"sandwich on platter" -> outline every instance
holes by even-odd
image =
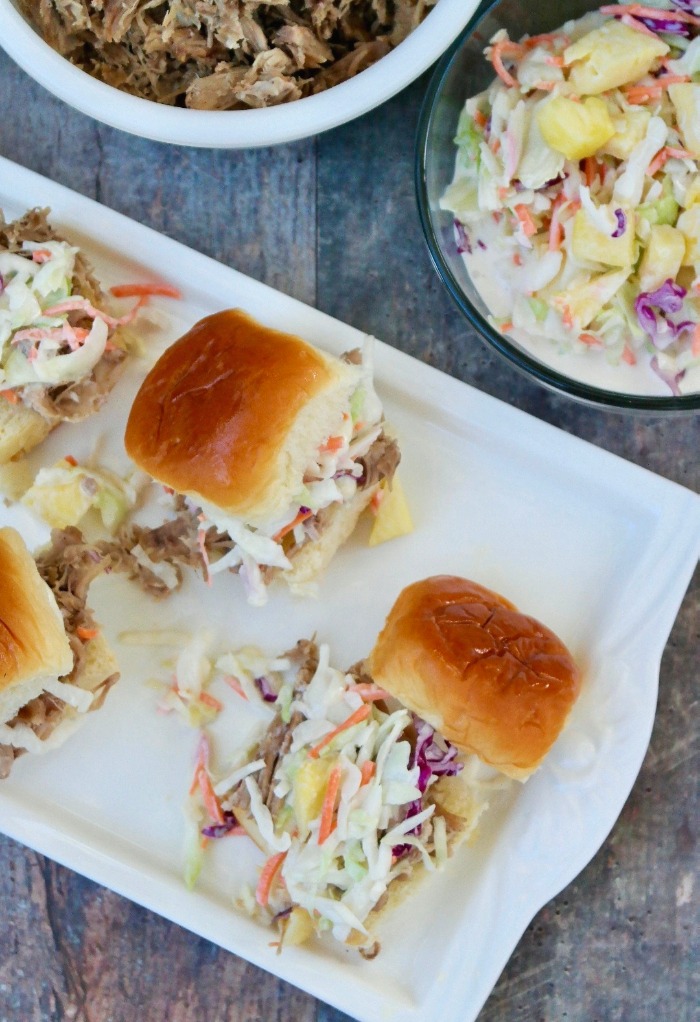
[[[254,680],[277,713],[257,746],[223,778],[208,777],[208,754],[201,757],[196,776],[210,820],[202,833],[215,838],[241,826],[266,855],[256,890],[242,897],[249,910],[277,925],[282,943],[297,943],[324,932],[372,957],[377,951],[375,926],[385,911],[410,892],[418,878],[441,866],[460,843],[474,834],[493,787],[527,779],[539,766],[560,733],[579,694],[582,676],[570,652],[553,632],[497,594],[459,576],[434,576],[408,586],[398,597],[368,658],[345,673],[330,666],[328,647],[304,640]],[[235,659],[224,666],[237,670]]]
[[[147,376],[134,401],[127,425],[124,445],[135,464],[173,494],[175,517],[154,531],[138,527],[132,531],[131,548],[137,547],[142,567],[163,575],[163,561],[171,569],[184,564],[201,568],[209,581],[219,572],[230,570],[241,575],[251,604],[264,604],[270,580],[281,577],[296,592],[308,592],[384,481],[390,482],[399,460],[398,444],[385,433],[383,412],[372,383],[371,345],[335,358],[298,337],[266,327],[241,310],[233,308],[204,318],[164,353]]]
[[[119,675],[117,663],[86,602],[88,589],[94,578],[109,567],[109,560],[84,543],[77,528],[53,532],[51,544],[34,559],[18,532],[10,527],[0,528],[0,779],[9,775],[15,759],[26,753],[41,753],[61,744],[85,717],[86,713],[99,708]]]
[[[47,210],[33,209],[17,220],[7,223],[0,211],[0,465],[20,456],[37,446],[58,423],[82,421],[101,407],[117,379],[126,355],[120,341],[119,327],[132,319],[136,310],[118,319],[107,311],[110,299],[101,288],[81,251],[59,235],[48,222]]]

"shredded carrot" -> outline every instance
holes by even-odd
[[[545,58],[545,63],[551,66],[560,67],[564,67],[564,60],[563,56],[557,56],[551,55]]]
[[[376,771],[376,765],[374,761],[368,760],[363,763],[361,770],[361,782],[360,786],[366,785],[373,777]]]
[[[658,35],[643,22],[627,14],[625,14],[620,17],[620,22],[640,33],[651,37],[658,40]]]
[[[383,689],[373,684],[365,683],[360,683],[353,686],[351,690],[357,693],[366,702],[371,702],[380,700],[390,698],[390,693]]]
[[[584,174],[587,186],[590,188],[598,175],[599,169],[599,165],[593,156],[587,156],[584,161]]]
[[[15,405],[19,403],[19,398],[15,391],[10,389],[0,390],[0,395],[7,401],[11,404]]]
[[[312,510],[300,510],[296,516],[291,522],[284,526],[272,537],[275,542],[279,542],[282,538],[294,529],[298,525],[313,515]]]
[[[570,308],[568,305],[564,305],[562,312],[562,320],[564,324],[567,328],[573,328],[573,316]]]
[[[487,116],[480,110],[476,110],[473,116],[474,122],[481,128],[485,127],[488,121]]]
[[[386,491],[382,488],[378,488],[373,495],[370,502],[371,511],[376,515],[378,513],[385,496]]]
[[[205,705],[219,711],[223,710],[223,704],[217,699],[209,693],[204,691],[199,694],[199,701]]]
[[[490,59],[492,64],[497,74],[508,87],[514,88],[518,88],[518,82],[505,67],[503,63],[503,56],[507,55],[512,57],[519,58],[523,56],[525,52],[525,47],[511,40],[503,40],[491,46]]]
[[[515,327],[512,321],[502,323],[499,330],[503,333],[506,333],[510,331]]]
[[[78,627],[76,630],[76,634],[81,640],[86,641],[94,639],[99,633],[99,629],[95,628]]]
[[[70,455],[65,455],[63,460],[72,466],[77,468],[78,463],[74,456]]]
[[[215,822],[220,824],[225,822],[225,818],[218,799],[213,789],[207,770],[203,766],[199,770],[198,781],[205,807],[211,819]]]
[[[545,91],[552,91],[555,87],[557,83],[552,80],[539,80],[535,82],[533,87],[538,90]]]
[[[533,36],[523,41],[522,45],[527,49],[531,49],[539,45],[544,42],[550,42],[554,43],[557,39],[561,39],[563,47],[570,46],[571,38],[564,33],[559,31],[550,33],[546,33]]]
[[[39,263],[43,263],[51,259],[52,257],[50,250],[46,249],[37,249],[32,252],[32,261]]]
[[[602,342],[595,335],[588,333],[581,333],[579,336],[579,340],[585,344],[592,347],[598,347],[602,346]]]
[[[369,705],[364,704],[355,711],[341,724],[325,735],[317,745],[310,749],[308,755],[312,758],[318,758],[320,753],[337,735],[363,721],[370,715],[371,709]]]
[[[520,253],[516,252],[513,255],[512,260],[513,264],[517,266],[522,266],[522,259]]]
[[[691,349],[693,356],[700,356],[700,322],[694,327]]]
[[[183,296],[181,292],[177,287],[164,283],[150,283],[148,284],[137,284],[119,285],[111,287],[110,291],[113,296],[119,298],[162,296],[179,299]]]
[[[500,186],[497,190],[498,196],[502,201],[508,193],[510,189],[504,186]]]
[[[559,211],[561,207],[567,200],[563,193],[560,192],[557,196],[552,205],[552,213],[549,228],[548,247],[549,251],[559,251],[564,235],[563,227],[559,218]]]
[[[255,896],[256,901],[262,908],[268,905],[271,890],[276,876],[287,854],[287,851],[277,853],[270,857],[265,863],[262,868],[256,889]]]
[[[501,147],[501,140],[497,137],[493,137],[489,143],[489,147],[494,154],[496,154],[500,151]]]
[[[319,830],[317,841],[319,845],[323,844],[332,832],[335,826],[334,818],[335,804],[340,786],[342,774],[340,765],[336,764],[331,771],[329,777],[321,813]]]
[[[669,11],[651,7],[647,7],[640,4],[631,4],[629,5],[608,5],[600,8],[600,13],[616,16],[626,14],[642,18],[646,17],[656,20],[660,18],[695,25],[700,25],[700,18],[690,15],[678,10]]]
[[[320,449],[321,453],[334,452],[342,448],[345,439],[341,436],[332,436],[323,444],[321,445]]]
[[[685,149],[664,146],[656,155],[649,165],[646,172],[647,176],[653,177],[670,158],[687,159],[685,158],[694,159],[694,155]]]
[[[529,237],[537,233],[537,226],[528,208],[523,204],[518,204],[514,206],[514,210],[523,228],[525,235]]]
[[[635,355],[630,346],[626,343],[623,350],[622,355],[622,360],[631,366],[636,364],[637,360]]]
[[[239,680],[234,675],[225,675],[223,680],[240,696],[247,701],[248,697],[243,689]]]
[[[639,84],[630,86],[622,90],[626,99],[630,104],[639,105],[655,101],[660,99],[664,89],[674,84],[686,83],[691,80],[688,76],[674,75],[666,75],[656,80],[653,84]]]

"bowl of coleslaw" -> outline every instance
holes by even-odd
[[[700,407],[700,0],[654,0],[654,7],[631,3],[602,6],[581,0],[543,5],[499,0],[468,25],[435,69],[421,113],[416,156],[416,185],[421,220],[433,265],[460,309],[482,339],[517,368],[548,387],[593,405],[644,411],[697,411]]]
[[[380,105],[413,81],[445,51],[477,8],[479,0],[394,0],[389,4],[371,4],[358,0],[304,0],[293,5],[287,0],[252,0],[244,5],[218,3],[214,0],[166,0],[162,3],[99,4],[84,0],[60,0],[44,5],[35,0],[0,0],[0,45],[19,66],[57,97],[84,113],[121,130],[158,141],[182,145],[233,149],[272,145],[309,137],[344,123]]]

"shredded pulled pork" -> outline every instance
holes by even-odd
[[[23,403],[53,423],[64,421],[80,421],[96,412],[103,404],[117,379],[126,355],[122,349],[114,346],[105,353],[89,375],[77,382],[52,386],[32,383],[16,389]],[[23,254],[23,242],[66,241],[48,222],[48,209],[34,208],[15,221],[7,223],[0,209],[0,248],[15,254]],[[76,254],[71,290],[88,300],[93,306],[104,307],[106,297],[81,251]],[[80,312],[70,314],[72,325],[89,329],[92,321]]]
[[[264,735],[251,759],[264,759],[265,766],[257,777],[257,781],[264,803],[273,815],[279,807],[279,801],[275,795],[272,784],[278,763],[290,748],[294,729],[299,725],[304,718],[300,712],[296,711],[287,724],[277,715]],[[294,696],[299,698],[317,670],[319,659],[319,652],[317,644],[310,640],[299,640],[294,648],[282,655],[298,667],[294,688]],[[227,797],[223,804],[225,809],[235,812],[237,808],[247,809],[251,801],[245,782],[240,782]]]
[[[229,110],[264,107],[292,101],[324,90],[361,72],[398,45],[423,19],[436,0],[186,0],[20,0],[24,12],[54,49],[91,75],[112,86],[156,102],[205,110]]]
[[[74,658],[72,672],[61,680],[69,682],[77,682],[85,661],[86,638],[80,636],[95,630],[96,626],[91,610],[87,606],[88,587],[96,577],[111,568],[110,557],[93,545],[85,543],[79,530],[72,527],[64,530],[53,530],[51,544],[36,557],[39,573],[52,590],[62,615],[66,632]],[[48,692],[44,692],[20,709],[8,726],[21,723],[30,727],[41,741],[46,739],[63,719],[66,705],[62,699]],[[0,744],[0,780],[8,776],[15,759],[24,753],[24,749]],[[114,674],[104,680],[95,691],[90,710],[99,709],[118,676]]]
[[[114,540],[100,545],[101,550],[110,554],[112,570],[125,573],[145,591],[157,599],[167,597],[183,583],[182,568],[193,568],[207,574],[202,549],[206,554],[207,561],[214,563],[236,545],[228,534],[211,527],[202,536],[197,511],[181,496],[177,496],[175,505],[176,517],[155,528],[133,525],[127,526]],[[398,444],[382,431],[365,456],[359,460],[363,468],[363,474],[358,481],[358,488],[366,489],[382,481],[392,479],[401,458]],[[298,543],[291,531],[284,539],[284,553],[291,562],[310,541],[315,541],[328,527],[339,506],[332,503],[307,520],[309,528],[302,540]],[[260,569],[265,584],[269,584],[282,569],[264,564]],[[175,577],[170,581],[158,574],[156,566],[160,564],[171,566]],[[229,569],[235,573],[239,571],[239,566]]]

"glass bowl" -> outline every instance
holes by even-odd
[[[559,362],[556,367],[541,360],[491,324],[487,307],[472,281],[457,247],[452,213],[439,209],[439,199],[453,178],[456,153],[454,142],[459,115],[467,98],[484,90],[494,78],[493,68],[483,55],[484,48],[499,29],[506,28],[511,39],[553,31],[565,22],[598,8],[601,4],[577,0],[541,4],[519,0],[499,0],[475,16],[438,64],[429,85],[420,116],[416,155],[416,187],[420,218],[431,258],[437,272],[463,314],[484,342],[519,370],[549,388],[589,404],[623,410],[657,412],[690,412],[700,410],[700,392],[681,395],[643,394],[614,389],[577,378],[575,364],[586,356],[558,355],[552,344],[552,358]],[[494,263],[493,271],[498,274],[498,265]]]

